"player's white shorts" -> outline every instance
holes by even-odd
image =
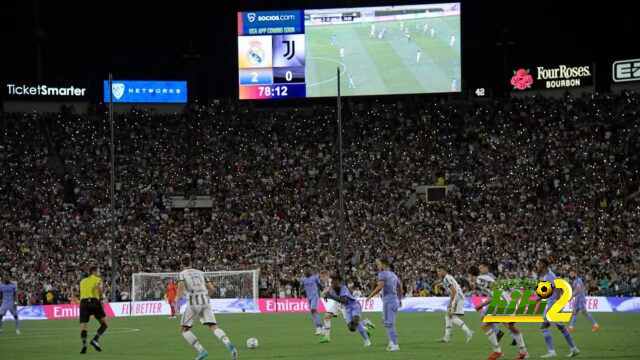
[[[456,296],[451,304],[451,310],[452,314],[463,315],[464,315],[464,298],[459,298],[461,297]]]
[[[345,317],[344,306],[340,303],[333,300],[327,300],[327,306],[326,311],[333,314],[337,316],[337,315],[342,314],[343,317]]]
[[[215,316],[213,314],[209,303],[202,305],[187,305],[185,310],[181,318],[181,326],[192,327],[195,321],[199,319],[202,325],[217,324]]]

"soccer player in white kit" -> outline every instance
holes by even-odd
[[[371,28],[370,35],[371,38],[375,38],[376,37],[375,32],[375,24],[371,24]]]
[[[468,343],[472,340],[473,333],[459,317],[464,316],[464,302],[465,302],[463,293],[459,285],[453,276],[449,275],[444,265],[441,265],[436,268],[438,276],[442,279],[442,283],[444,287],[448,292],[450,296],[450,301],[447,308],[447,313],[445,316],[445,336],[437,341],[442,342],[449,342],[450,340],[452,323],[458,326],[466,333]]]
[[[450,46],[453,47],[455,43],[455,35],[452,34],[450,37]]]
[[[344,58],[344,47],[341,47],[339,51],[340,55],[340,58]]]
[[[192,345],[198,352],[198,356],[195,360],[202,360],[209,355],[197,338],[190,330],[195,321],[199,320],[203,325],[208,326],[210,331],[223,342],[229,351],[233,360],[237,360],[237,351],[234,345],[222,329],[219,328],[210,306],[209,295],[214,289],[212,284],[205,277],[202,271],[193,269],[190,257],[185,255],[181,261],[184,270],[179,274],[178,289],[175,299],[177,307],[183,293],[188,301],[185,311],[182,315],[180,326],[182,335],[188,343]]]
[[[349,88],[351,88],[355,89],[355,84],[353,79],[353,75],[351,73],[349,76]]]
[[[488,273],[488,266],[485,262],[480,264],[481,269],[475,266],[470,267],[468,271],[468,279],[471,283],[475,283],[483,295],[489,298],[474,308],[479,311],[485,306],[489,304],[493,295],[493,289],[490,288],[490,284],[494,282],[495,278]],[[486,322],[482,322],[481,328],[487,337],[493,349],[493,353],[487,359],[497,359],[503,356],[497,335],[491,323]],[[528,358],[528,354],[525,345],[522,334],[515,325],[515,322],[508,322],[507,325],[517,343],[520,353],[514,358],[520,360]],[[502,289],[501,299],[508,303],[512,300],[508,290]]]
[[[420,62],[421,52],[418,48],[416,55],[416,63],[419,63]]]

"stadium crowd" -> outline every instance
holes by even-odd
[[[615,95],[585,95],[579,98],[548,99],[539,97],[485,102],[427,102],[412,98],[402,101],[363,99],[347,101],[343,113],[346,256],[351,287],[365,294],[375,280],[375,258],[388,255],[409,293],[417,297],[443,294],[435,273],[436,264],[445,264],[467,291],[473,292],[466,281],[466,268],[481,261],[491,262],[500,278],[537,278],[533,266],[540,256],[551,257],[555,273],[566,278],[571,267],[583,276],[589,295],[640,295],[640,204],[637,195],[640,183],[640,94],[627,92]],[[179,271],[179,256],[192,253],[195,267],[210,270],[260,269],[260,296],[297,296],[304,265],[334,269],[338,260],[336,109],[320,105],[308,108],[262,109],[238,102],[215,102],[206,106],[190,105],[183,114],[163,115],[137,109],[115,116],[116,212],[119,299],[131,299],[131,273]],[[102,265],[106,285],[110,284],[110,188],[109,124],[104,107],[96,106],[83,116],[67,109],[55,114],[2,114],[0,153],[0,267],[18,283],[20,304],[76,302],[78,282],[90,262]],[[213,209],[172,209],[166,198],[179,195],[211,195]],[[449,185],[446,201],[428,204],[415,197],[416,185]],[[226,297],[246,291],[246,284],[215,284]],[[151,297],[161,298],[160,283]]]

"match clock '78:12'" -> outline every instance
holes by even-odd
[[[261,97],[287,97],[288,95],[288,86],[284,85],[276,85],[274,86],[259,86],[258,89],[260,98]]]

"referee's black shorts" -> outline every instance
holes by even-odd
[[[80,314],[79,318],[81,323],[85,323],[89,322],[90,318],[92,315],[98,320],[102,319],[102,318],[106,317],[103,307],[101,303],[98,299],[94,298],[87,299],[82,299],[80,303]]]

